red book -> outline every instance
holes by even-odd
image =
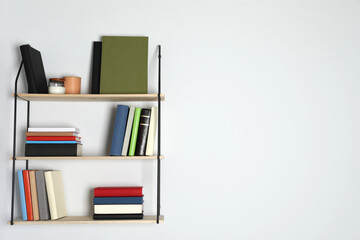
[[[23,177],[25,193],[26,206],[27,214],[27,219],[28,221],[32,221],[34,220],[33,216],[32,205],[31,194],[30,185],[29,170],[23,170]]]
[[[143,186],[140,187],[99,187],[94,189],[94,197],[139,197],[143,196],[142,191]]]
[[[26,140],[29,141],[79,141],[80,139],[80,137],[72,136],[27,136]]]

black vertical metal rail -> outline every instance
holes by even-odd
[[[30,121],[30,101],[27,100],[27,132],[29,127]],[[28,170],[28,164],[29,166],[28,161],[28,160],[26,160],[26,170]]]
[[[158,144],[157,159],[157,221],[156,219],[157,224],[159,224],[160,210],[160,177],[161,163],[160,159],[161,151],[161,105],[161,57],[161,47],[159,44],[158,49],[158,95],[157,99],[158,103],[158,141],[157,146]]]
[[[12,161],[13,159],[12,168],[12,190],[11,209],[11,225],[13,225],[14,203],[14,197],[15,177],[15,169],[16,149],[16,133],[17,113],[17,97],[18,99],[17,90],[17,85],[19,76],[23,65],[23,61],[22,61],[19,68],[16,78],[15,83],[14,105],[14,126],[13,133],[13,152]]]

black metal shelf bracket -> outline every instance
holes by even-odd
[[[19,68],[16,78],[15,82],[15,86],[14,105],[14,114],[13,133],[13,147],[12,166],[12,186],[11,205],[11,219],[10,224],[13,225],[14,205],[14,198],[15,178],[15,173],[16,145],[16,134],[17,114],[17,97],[18,99],[17,91],[17,87],[18,81],[23,64],[23,61],[22,61]]]
[[[160,182],[161,178],[160,177],[161,163],[160,159],[161,153],[161,96],[160,98],[161,90],[161,45],[158,45],[158,99],[157,97],[158,103],[158,140],[157,147],[158,145],[157,156],[157,217],[156,221],[158,225],[159,224],[160,210]]]

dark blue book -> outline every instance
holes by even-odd
[[[94,204],[98,204],[96,205],[103,204],[142,204],[143,202],[143,197],[94,197]]]
[[[114,126],[112,139],[111,150],[110,155],[115,156],[121,156],[126,127],[128,114],[129,110],[129,107],[124,105],[118,105],[117,108],[115,122]]]

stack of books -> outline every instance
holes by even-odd
[[[138,187],[99,187],[94,189],[94,211],[93,220],[104,220],[127,219],[143,219],[143,201],[142,186]]]
[[[66,216],[67,214],[64,193],[61,171],[55,170],[19,170],[18,173],[20,197],[22,212],[22,219],[25,221],[50,220],[58,219]]]
[[[133,106],[117,105],[116,116],[113,132],[110,156],[150,156],[154,154],[154,145],[156,133],[157,119],[157,107],[147,108],[140,108]]]
[[[77,128],[28,128],[28,132],[26,132],[25,156],[82,156],[82,146],[81,141],[79,135],[80,130]]]

